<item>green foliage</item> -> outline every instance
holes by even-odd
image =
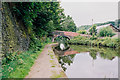
[[[113,24],[114,26],[115,22],[113,21],[108,21],[103,23],[97,23],[94,25],[99,26],[110,24]]]
[[[97,58],[97,49],[91,48],[90,51],[90,53],[89,53],[92,58],[95,59]]]
[[[111,37],[116,34],[112,32],[114,31],[108,26],[108,27],[101,28],[99,32],[99,36],[102,37],[109,36],[107,37]]]
[[[68,16],[64,18],[64,20],[61,25],[63,31],[69,31],[76,32],[76,26],[72,18],[72,16],[71,18],[68,14]]]
[[[88,33],[84,30],[80,30],[76,32],[78,32],[78,33],[82,34],[86,34]]]
[[[28,30],[29,27],[31,32],[30,32],[32,35],[33,30],[37,36],[41,37],[47,35],[54,30],[61,30],[61,26],[60,24],[65,15],[63,14],[63,10],[60,6],[60,3],[58,2],[30,2],[28,3],[22,2],[20,3],[12,3],[10,4],[15,5],[11,7],[13,15],[17,15],[16,16],[18,20],[22,20],[22,23],[23,21],[27,30]]]
[[[97,35],[96,37],[94,33],[91,38],[90,36],[90,40],[96,40],[97,39]]]
[[[9,53],[5,55],[3,61],[2,65],[3,69],[3,78],[23,78],[27,75],[29,71],[31,66],[33,65],[34,61],[37,57],[40,52],[45,44],[51,42],[51,39],[46,37],[53,35],[50,33],[53,32],[55,30],[65,30],[63,25],[62,24],[65,18],[65,16],[59,2],[28,2],[30,3],[22,2],[16,2],[12,3],[3,3],[5,4],[9,4],[10,10],[11,8],[12,15],[13,15],[17,18],[18,22],[20,22],[25,25],[22,27],[24,28],[26,32],[29,36],[30,40],[29,50],[25,52],[20,52]],[[68,20],[64,22],[65,24],[70,20],[69,24],[65,25],[67,26],[67,31],[76,31],[76,27],[74,22],[70,16],[68,16],[67,19]]]
[[[65,64],[68,64],[70,67],[71,63],[73,63],[72,59],[74,58],[76,54],[70,54],[72,55],[63,56],[59,56],[58,59],[59,63],[60,63],[62,68],[64,69],[62,70],[66,71],[67,67],[66,69]]]
[[[91,36],[92,35],[95,34],[95,36],[97,32],[96,25],[93,25],[90,29],[89,31]]]
[[[35,50],[35,51],[40,49],[41,48],[43,43],[38,39],[37,38],[33,38],[31,41],[30,45],[30,49]]]
[[[48,38],[49,39],[45,39],[47,40],[41,43],[38,39],[37,41],[35,38],[34,43],[35,44],[31,44],[31,46],[30,50],[25,52],[19,51],[5,55],[5,56],[2,60],[2,69],[3,67],[2,72],[2,78],[24,78],[27,74],[28,76],[28,71],[29,73],[30,69],[34,63],[34,62],[39,54],[40,54],[44,47],[47,43],[50,43],[50,39]]]
[[[16,56],[16,60],[11,61],[6,64],[3,64],[2,67],[3,67],[2,71],[3,73],[2,74],[2,78],[23,78],[27,75],[30,70],[30,68],[33,64],[34,60],[38,57],[36,56],[40,53],[35,53],[31,51],[26,51],[28,52],[23,52],[19,54],[21,55]],[[29,64],[28,62],[29,60]]]
[[[109,21],[102,23],[96,23],[93,25],[100,26],[110,24],[111,24],[116,27],[118,28],[120,23],[120,19],[118,19],[114,21]],[[77,31],[82,30],[87,30],[91,27],[93,26],[91,25],[83,25],[79,27],[77,27]]]
[[[98,53],[100,53],[98,54],[102,57],[100,58],[112,60],[113,59],[117,56],[119,57],[120,55],[119,51],[117,50],[119,49],[107,48],[103,47],[99,48],[101,47],[97,47],[82,45],[70,45],[71,48],[80,53],[83,52],[89,52],[89,54],[93,59],[97,59]]]
[[[37,38],[33,38],[31,39],[30,48],[29,47],[30,50],[39,51],[45,43],[51,43],[51,39],[49,38],[44,37],[40,39]]]
[[[5,54],[5,56],[2,61],[2,63],[3,65],[9,63],[10,62],[18,59],[18,55],[20,52],[19,51],[17,52]]]
[[[12,14],[15,15],[16,15],[17,19],[22,21],[23,22],[24,22],[26,30],[27,30],[30,35],[34,33],[35,33],[36,36],[41,38],[42,37],[46,35],[49,36],[51,36],[51,32],[55,31],[53,30],[58,30],[71,31],[76,32],[76,26],[73,20],[69,15],[66,17],[63,12],[64,8],[63,10],[60,6],[60,3],[58,2],[32,2],[28,3],[23,2],[19,3],[9,3],[13,5],[11,9],[12,10]]]
[[[69,41],[68,37],[64,36],[59,36],[55,38],[55,42],[60,42],[58,43],[63,42],[67,43],[68,39]]]
[[[93,26],[91,25],[83,25],[79,27],[78,26],[77,31],[82,30],[87,30]],[[108,24],[113,24],[114,26],[115,22],[113,21],[107,21],[109,22],[101,23],[97,23],[93,25],[100,26]]]
[[[120,39],[115,39],[117,38],[113,39],[109,38],[102,39],[96,38],[98,39],[94,38],[90,37],[91,38],[80,36],[79,36],[75,37],[75,38],[70,40],[69,43],[72,44],[86,45],[96,46],[100,46],[114,48],[118,48],[120,45],[119,46],[120,40]]]
[[[90,25],[83,25],[79,27],[77,27],[77,31],[82,30],[87,30],[92,26]]]

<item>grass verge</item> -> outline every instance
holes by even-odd
[[[45,45],[49,43],[44,43],[46,44],[43,44],[39,51],[29,50],[30,51],[20,52],[16,52],[12,53],[12,56],[8,56],[7,60],[4,60],[5,59],[7,58],[4,58],[3,60],[3,63],[6,61],[8,61],[6,64],[2,64],[2,78],[24,78],[27,74],[28,76],[28,72],[30,71],[30,69],[34,63],[34,62],[37,58],[40,53],[41,53],[44,48]],[[10,58],[11,57],[13,58]],[[8,60],[9,59],[11,60]]]
[[[69,43],[70,44],[80,45],[84,45],[97,46],[107,47],[112,48],[120,48],[120,39],[116,38],[112,39],[109,37],[107,37],[103,39],[92,37],[89,38],[89,37],[78,36],[76,37],[75,38],[70,40]]]

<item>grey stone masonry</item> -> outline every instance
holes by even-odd
[[[1,62],[1,52],[2,48],[1,50],[2,46],[2,2],[0,0],[0,64]]]
[[[1,69],[2,69],[1,65],[2,57],[2,4],[1,0],[0,0],[0,79],[2,75],[2,70]]]

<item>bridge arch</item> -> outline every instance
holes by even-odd
[[[54,41],[56,41],[57,38],[62,40],[66,38],[67,41],[70,40],[70,37],[63,35],[59,35],[54,37]]]

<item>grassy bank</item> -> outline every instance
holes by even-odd
[[[103,39],[102,39],[95,37],[89,37],[91,38],[80,36],[79,36],[75,37],[75,38],[70,40],[69,43],[69,44],[82,45],[86,45],[95,46],[99,46],[100,48],[100,46],[104,47],[115,48],[119,48],[120,39],[115,38],[113,39],[112,39],[108,37],[107,37]]]
[[[37,44],[42,46],[37,48],[39,49],[35,50],[37,49],[33,49],[29,48],[31,49],[27,51],[17,51],[8,55],[4,58],[3,57],[2,64],[2,78],[24,78],[27,74],[28,76],[28,71],[29,73],[30,69],[34,63],[34,62],[37,58],[40,53],[41,53],[43,49],[46,44],[50,43],[52,42],[46,41],[41,44]],[[33,46],[35,47],[34,44]]]

